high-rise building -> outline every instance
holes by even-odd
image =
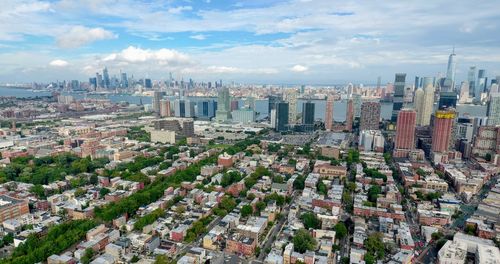
[[[453,48],[453,52],[449,55],[446,78],[444,82],[444,86],[441,91],[448,91],[446,92],[454,91],[455,81],[456,62],[455,59],[456,55]]]
[[[97,79],[95,77],[91,77],[90,79],[89,77],[89,83],[92,89],[93,87],[93,89],[97,88]]]
[[[361,114],[361,107],[362,101],[361,94],[355,93],[354,92],[351,96],[353,102],[354,114],[354,118],[359,118]]]
[[[239,109],[232,111],[232,118],[233,122],[241,123],[245,124],[247,123],[251,123],[255,121],[255,113],[252,109],[248,108],[242,108],[240,109]]]
[[[96,73],[96,81],[97,83],[96,88],[100,88],[104,87],[103,78],[102,80],[102,75],[98,73]]]
[[[346,121],[345,130],[350,131],[348,132],[352,131],[354,118],[354,110],[353,101],[350,99],[349,98],[347,105],[347,110]]]
[[[461,84],[460,88],[460,92],[459,101],[462,105],[463,104],[469,101],[470,90],[469,89],[469,82],[463,81]]]
[[[484,69],[479,69],[477,79],[475,85],[475,94],[474,98],[476,101],[480,101],[481,99],[481,95],[484,91],[485,93],[486,85],[486,70]]]
[[[411,150],[415,148],[415,138],[416,116],[416,111],[412,109],[401,109],[398,114],[396,126],[395,146],[395,150]]]
[[[122,72],[121,75],[121,79],[120,83],[121,87],[126,88],[128,88],[129,84],[128,83],[127,74],[124,72]]]
[[[457,100],[457,93],[454,91],[450,91],[446,92],[441,92],[440,95],[438,107],[438,109],[443,110],[443,109],[452,108],[456,108]]]
[[[238,110],[239,108],[239,101],[237,100],[231,100],[230,105],[230,110],[233,111]]]
[[[217,106],[218,108],[216,112],[216,121],[221,122],[225,122],[229,120],[230,118],[230,97],[229,88],[227,87],[223,87],[219,92],[219,94],[217,102]]]
[[[160,103],[160,116],[163,117],[170,117],[171,115],[171,110],[170,101],[166,99],[161,99],[159,105]]]
[[[433,128],[432,137],[432,152],[445,152],[449,150],[450,143],[452,136],[452,132],[454,121],[455,121],[456,113],[453,109],[446,110],[437,110],[434,116]]]
[[[395,122],[397,118],[399,110],[403,108],[405,92],[405,85],[406,73],[397,73],[395,76],[394,88],[393,105],[392,118],[390,119],[394,122]]]
[[[213,100],[202,100],[197,102],[197,117],[204,119],[210,119],[214,117],[215,115],[216,109],[217,111],[216,102]]]
[[[305,102],[304,104],[303,102],[302,115],[302,124],[304,125],[304,129],[307,131],[312,131],[314,127],[314,120],[315,108],[315,104],[311,102]]]
[[[280,96],[276,95],[269,95],[268,98],[268,114],[270,117],[271,111],[271,110],[276,109],[276,103],[281,102],[282,100]]]
[[[152,84],[152,83],[151,79],[146,78],[144,81],[144,87],[147,89],[151,89],[153,87]]]
[[[434,108],[434,96],[435,90],[433,82],[433,78],[429,77],[425,77],[423,82],[424,92],[424,100],[422,113],[421,120],[421,126],[426,126],[430,125],[430,121]]]
[[[361,106],[360,128],[360,130],[378,130],[379,128],[381,106],[379,102],[363,102]]]
[[[106,66],[103,70],[103,76],[104,88],[108,89],[109,87],[110,89],[110,79],[107,67]]]
[[[377,81],[377,89],[380,89],[381,87],[381,76],[378,76]]]
[[[495,126],[500,125],[500,94],[498,93],[491,93],[489,97],[489,99],[487,111],[488,121],[488,125],[493,126]]]
[[[416,122],[417,125],[420,126],[422,125],[422,117],[424,105],[424,98],[425,94],[424,90],[420,87],[416,90],[415,94],[414,103],[414,107],[417,113]]]
[[[328,96],[326,104],[325,115],[325,128],[327,131],[331,131],[333,126],[333,108],[334,100],[333,96]]]
[[[162,99],[163,95],[163,93],[159,91],[154,91],[153,95],[153,108],[154,112],[160,115],[160,100]]]
[[[285,93],[286,97],[286,100],[289,104],[289,124],[295,124],[297,119],[297,93],[296,89],[290,89]]]
[[[469,92],[469,97],[473,98],[474,96],[475,98],[475,92],[476,92],[475,88],[476,78],[476,68],[475,66],[471,66],[469,69],[468,74]]]
[[[288,125],[289,111],[289,104],[286,102],[280,102],[276,104],[276,131],[287,131],[289,127]]]
[[[174,111],[175,117],[185,117],[185,100],[183,99],[176,99],[174,102]]]

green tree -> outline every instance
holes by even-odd
[[[305,212],[307,213],[303,213],[300,217],[301,220],[304,225],[305,229],[320,229],[321,227],[321,220],[318,219],[314,213],[310,212]]]
[[[105,196],[107,194],[111,192],[108,188],[103,187],[103,189],[102,187],[99,191],[99,194],[101,198]]]
[[[317,243],[316,241],[307,230],[303,229],[299,229],[295,234],[292,241],[294,245],[294,250],[300,253],[304,253],[307,250],[314,250],[316,247]]]
[[[336,237],[340,239],[344,238],[347,234],[348,232],[347,228],[343,222],[338,222],[334,227],[334,229],[336,233]]]
[[[328,190],[326,185],[325,184],[322,180],[319,180],[316,186],[317,190],[318,193],[320,194],[327,195]]]
[[[41,184],[37,184],[32,187],[31,187],[30,191],[35,194],[38,198],[42,199],[45,198],[46,194],[45,195],[45,190]]]
[[[377,185],[373,185],[369,188],[368,193],[368,200],[373,203],[376,203],[377,201],[378,196],[381,192],[381,187]]]
[[[364,245],[369,255],[371,255],[376,259],[381,260],[384,258],[385,254],[385,246],[382,239],[382,234],[380,233],[374,233],[370,235],[369,235],[367,239],[364,241]]]
[[[241,215],[242,217],[246,217],[252,214],[253,213],[253,209],[251,205],[244,205],[243,207],[242,205],[241,211]]]
[[[87,248],[84,253],[83,258],[82,256],[81,262],[84,264],[89,264],[92,259],[92,258],[94,254],[94,252],[92,248]]]

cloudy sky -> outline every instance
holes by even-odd
[[[178,78],[192,78],[198,81],[219,80],[256,83],[319,84],[333,84],[347,82],[375,83],[377,76],[382,76],[383,82],[393,81],[394,72],[406,72],[410,76],[435,76],[445,72],[448,54],[455,45],[457,56],[457,79],[465,79],[469,65],[487,69],[489,77],[500,75],[500,34],[499,1],[481,0],[385,1],[311,0],[244,0],[240,1],[216,0],[168,0],[164,1],[146,0],[56,0],[46,1],[24,0],[2,0],[0,11],[0,82],[25,81],[44,81],[77,79],[86,80],[107,65],[112,76],[122,70],[139,78],[145,76],[157,79],[165,79],[170,71]]]

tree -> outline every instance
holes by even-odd
[[[108,188],[103,187],[103,189],[102,187],[99,191],[99,194],[101,198],[105,196],[107,194],[111,192]]]
[[[41,184],[37,184],[32,187],[31,187],[30,191],[36,195],[37,195],[38,198],[42,199],[46,196],[45,191],[45,190]]]
[[[364,241],[364,245],[369,255],[372,255],[375,259],[379,259],[380,260],[384,258],[385,254],[385,246],[382,240],[382,234],[380,233],[374,233],[370,235],[369,235],[367,239]]]
[[[371,202],[376,203],[377,201],[378,196],[381,192],[381,190],[380,186],[376,185],[374,185],[370,187],[368,191],[368,200]]]
[[[305,229],[320,229],[321,227],[321,220],[318,219],[314,213],[310,212],[306,212],[300,216],[300,220],[301,219],[303,224],[304,224]]]
[[[175,210],[176,214],[178,215],[182,215],[186,210],[186,208],[185,207],[181,205],[182,206],[177,206]]]
[[[262,212],[266,207],[266,203],[261,201],[260,201],[256,203],[256,208],[258,213],[260,214],[260,212]]]
[[[133,257],[131,259],[131,263],[135,263],[139,261],[140,259],[137,255],[133,255]]]
[[[325,184],[322,180],[319,180],[316,186],[317,190],[318,193],[320,194],[327,195],[328,189],[327,191],[327,186]]]
[[[77,188],[75,191],[74,195],[76,196],[74,197],[79,197],[84,195],[86,194],[86,190],[82,188]]]
[[[299,229],[295,234],[293,238],[294,250],[300,253],[304,253],[307,250],[314,250],[316,247],[317,243],[316,241],[307,230],[303,229]]]
[[[252,214],[253,213],[253,209],[251,205],[243,205],[241,211],[241,215],[242,217],[246,217]]]
[[[81,260],[82,263],[85,264],[89,264],[94,254],[94,252],[92,248],[87,248],[84,253],[84,255]]]
[[[431,234],[432,240],[436,241],[440,239],[444,236],[443,233],[439,232],[435,232]]]
[[[294,180],[293,184],[293,188],[296,190],[303,190],[305,186],[305,177],[303,176],[299,176]]]
[[[347,228],[343,222],[338,222],[334,227],[336,233],[336,237],[338,237],[340,239],[344,238],[347,234],[348,231]]]

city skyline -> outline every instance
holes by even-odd
[[[410,81],[413,75],[426,76],[446,75],[448,57],[454,45],[456,66],[455,85],[467,79],[468,68],[472,66],[487,70],[489,76],[499,75],[498,39],[495,3],[487,2],[454,4],[450,1],[439,1],[423,5],[392,2],[355,4],[324,1],[281,1],[270,4],[265,1],[253,1],[249,3],[233,3],[212,0],[193,3],[185,1],[155,1],[148,3],[129,1],[26,1],[4,3],[11,8],[0,12],[0,58],[1,62],[0,82],[44,82],[75,79],[84,80],[107,67],[112,75],[119,75],[119,71],[154,79],[167,79],[170,71],[179,79],[190,78],[205,81],[221,79],[247,83],[330,84],[351,82],[374,83],[380,75],[383,83],[392,82],[395,72],[406,72]],[[448,9],[446,13],[438,12],[444,8]]]

